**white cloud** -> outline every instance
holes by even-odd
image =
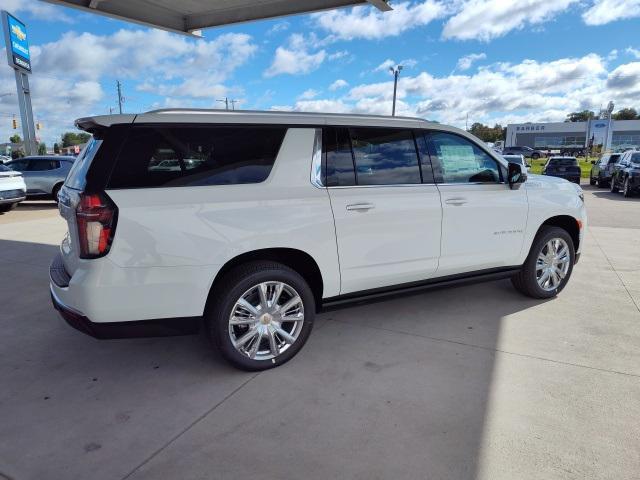
[[[630,47],[628,47],[624,52],[632,56],[637,59],[640,59],[640,50]]]
[[[311,15],[319,27],[340,39],[350,40],[355,38],[374,39],[379,39],[391,36],[397,36],[408,30],[428,24],[434,20],[443,17],[447,10],[443,2],[436,0],[428,0],[420,2],[402,2],[393,4],[393,10],[388,12],[382,12],[371,6],[363,6],[355,7],[349,10],[334,10]]]
[[[282,74],[290,74],[295,75],[306,74],[317,69],[324,61],[327,57],[327,53],[324,49],[314,53],[309,52],[309,42],[300,34],[294,34],[290,36],[287,47],[281,46],[276,49],[275,55],[271,65],[263,74],[267,77],[271,77]]]
[[[68,32],[55,41],[39,45],[30,45],[34,74],[30,77],[34,115],[46,127],[39,133],[50,146],[62,131],[74,130],[73,121],[81,116],[108,112],[108,107],[116,105],[114,92],[116,77],[125,83],[126,111],[146,109],[150,106],[136,101],[134,88],[144,92],[167,97],[173,102],[188,106],[200,100],[211,106],[217,98],[233,93],[241,93],[241,89],[225,85],[236,69],[250,58],[257,49],[250,36],[242,34],[224,34],[209,40],[195,40],[158,30],[136,30],[128,29],[105,35]],[[15,95],[1,98],[0,114],[17,114]],[[10,69],[0,69],[0,85],[10,85],[14,82]],[[139,79],[144,79],[144,83],[138,84]],[[109,92],[108,96],[104,91],[106,87]]]
[[[289,29],[291,24],[287,21],[280,21],[275,24],[267,31],[267,35],[272,35],[278,33],[283,32]]]
[[[334,91],[347,87],[349,85],[348,82],[343,79],[338,79],[332,83],[329,87],[329,90]]]
[[[398,88],[398,100],[397,111],[402,115],[416,115],[463,127],[468,112],[471,119],[489,124],[526,121],[562,121],[568,112],[585,109],[596,109],[601,104],[612,100],[621,107],[637,105],[640,100],[640,62],[632,62],[609,71],[606,59],[596,54],[588,54],[583,57],[558,59],[546,62],[524,60],[518,63],[498,63],[482,67],[472,74],[455,73],[450,75],[436,76],[424,71],[412,76],[400,77]],[[394,82],[390,79],[383,82],[356,85],[338,98],[317,98],[307,101],[298,101],[286,107],[295,110],[390,114]]]
[[[486,59],[486,53],[481,53],[477,54],[473,53],[475,54],[470,54],[462,57],[458,60],[457,64],[456,69],[460,71],[465,71],[469,69],[475,62]]]
[[[54,5],[46,4],[40,1],[30,0],[0,0],[0,10],[5,10],[16,15],[26,13],[40,20],[70,23],[72,22],[71,17],[64,13],[63,9]]]
[[[640,62],[633,62],[622,65],[613,70],[609,75],[607,81],[607,86],[613,90],[626,91],[640,91]]]
[[[376,72],[381,71],[385,71],[385,72],[390,68],[394,67],[397,64],[391,59],[387,59],[377,66],[373,71]]]
[[[443,38],[448,39],[453,38],[463,40],[476,39],[486,41],[502,36],[514,29],[520,29],[529,24],[534,25],[550,20],[553,16],[566,10],[570,5],[574,4],[579,0],[466,0],[461,6],[460,10],[446,22],[443,32]]]
[[[314,89],[308,89],[298,96],[299,101],[300,100],[308,100],[312,99],[316,97],[320,94],[320,92]]]
[[[400,65],[404,68],[412,68],[417,65],[418,62],[414,59],[409,58],[397,63],[392,59],[388,59],[384,61],[375,68],[374,67],[373,72],[387,72],[390,68],[395,66]]]
[[[595,0],[592,6],[582,14],[582,18],[587,25],[603,25],[618,20],[640,17],[640,0]]]
[[[343,51],[338,51],[334,53],[328,55],[328,59],[331,60],[337,60],[348,57],[349,56],[349,52],[345,50],[341,50]]]

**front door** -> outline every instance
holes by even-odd
[[[492,156],[469,138],[449,132],[432,131],[427,134],[428,147],[442,201],[443,210],[441,255],[438,271],[438,276],[455,274],[500,267],[513,266],[517,264],[523,244],[528,212],[528,204],[525,187],[511,190],[506,182],[506,172]]]

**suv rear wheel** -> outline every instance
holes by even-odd
[[[522,293],[533,298],[541,299],[554,297],[565,287],[571,275],[575,259],[575,251],[573,241],[567,231],[559,227],[543,226],[535,238],[531,249],[521,271],[512,278],[513,286]]]
[[[315,301],[312,291],[304,279],[295,271],[281,264],[274,262],[251,262],[233,269],[220,281],[220,288],[213,292],[210,307],[205,314],[205,320],[210,337],[225,359],[238,368],[254,371],[269,369],[285,363],[298,353],[305,343],[311,332],[315,315]]]

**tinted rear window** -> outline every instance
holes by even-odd
[[[408,130],[402,130],[379,128],[350,128],[353,152],[355,160],[357,184],[365,185],[420,184],[421,180],[417,152],[412,132]]]
[[[578,164],[577,159],[573,158],[559,158],[557,159],[550,159],[549,164],[549,165],[554,166],[562,167],[571,166],[578,166]]]
[[[169,127],[159,126],[136,126],[131,131],[121,151],[106,188],[137,188],[216,185],[258,183],[267,179],[286,133],[286,127],[258,127],[192,126]]]
[[[631,156],[631,162],[634,164],[640,164],[640,153],[636,153]]]
[[[102,140],[92,138],[81,152],[73,164],[65,182],[65,185],[71,188],[79,190],[84,190],[86,183],[86,176],[89,168],[94,158],[102,143]]]

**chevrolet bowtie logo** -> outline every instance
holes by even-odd
[[[27,35],[26,32],[21,29],[20,26],[16,25],[12,25],[11,28],[12,33],[21,41],[25,40]]]

